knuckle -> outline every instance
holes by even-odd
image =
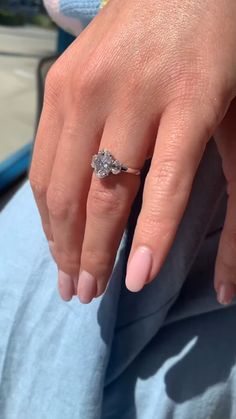
[[[85,63],[81,66],[79,71],[75,72],[74,73],[71,78],[71,84],[72,98],[76,103],[94,99],[98,93],[99,86],[104,85],[105,77],[105,73],[104,66],[94,57]]]
[[[138,224],[137,230],[139,237],[141,237],[143,241],[143,239],[150,240],[155,239],[155,238],[158,233],[160,226],[159,220],[155,219],[156,218],[149,214],[148,213],[145,217],[145,220],[140,220]]]
[[[29,182],[32,190],[36,199],[39,199],[44,198],[47,192],[47,187],[46,183],[33,172],[30,172],[29,177]]]
[[[88,198],[88,212],[93,215],[97,217],[112,216],[121,212],[124,205],[122,199],[114,189],[106,189],[100,186],[96,182],[96,186],[91,187]]]
[[[199,65],[190,66],[188,61],[184,63],[182,62],[178,63],[174,61],[167,71],[168,71],[170,78],[170,83],[169,87],[171,95],[173,101],[173,97],[177,101],[186,103],[186,105],[191,102],[195,98],[199,91],[203,90],[203,79],[201,74],[201,70],[199,69]]]
[[[63,249],[63,250],[58,249],[55,253],[55,259],[58,265],[59,269],[73,276],[78,274],[80,262],[80,256],[78,252],[79,251],[74,251],[70,249],[70,252],[67,251]]]
[[[219,124],[223,118],[229,105],[230,101],[229,102],[230,95],[226,88],[222,85],[225,83],[218,82],[216,76],[210,77],[209,72],[205,74],[199,73],[193,75],[191,72],[186,75],[176,83],[176,91],[174,94],[172,102],[177,105],[175,109],[186,110],[192,114],[197,115],[201,119],[206,135],[210,138],[213,134],[215,129]],[[209,77],[212,79],[211,83],[209,83]],[[200,102],[202,106],[198,106]]]
[[[133,97],[139,98],[143,98],[143,96],[145,92],[145,84],[146,82],[144,78],[141,73],[141,71],[139,75],[135,72],[134,71],[131,75],[129,72],[128,78],[127,78],[129,82],[124,84],[124,89],[122,93],[122,97],[127,98],[130,106],[132,101],[133,105],[134,105],[133,101]]]
[[[175,230],[175,222],[173,219],[165,217],[163,220],[163,216],[159,216],[158,211],[154,211],[150,210],[140,222],[139,221],[138,230],[139,236],[143,238],[143,240],[150,241],[151,243],[156,242],[161,238],[162,244],[170,240]]]
[[[59,221],[62,220],[60,221],[67,220],[70,209],[70,203],[61,187],[53,185],[49,185],[49,188],[48,188],[46,197],[47,205],[49,212],[50,216]]]
[[[50,68],[47,74],[45,82],[45,91],[44,98],[45,102],[58,101],[58,97],[63,87],[65,79],[65,71],[64,67],[63,62],[62,60],[57,60]]]
[[[91,272],[95,271],[97,275],[98,268],[99,270],[99,276],[107,275],[106,274],[110,268],[111,262],[111,252],[107,252],[101,251],[98,247],[94,248],[90,247],[83,248],[83,249],[81,257],[81,265],[87,267],[89,272]]]
[[[92,69],[88,68],[80,72],[80,74],[74,74],[72,78],[73,90],[74,94],[73,96],[74,100],[83,98],[87,98],[86,99],[92,95],[96,88],[97,82],[97,77],[94,73]]]
[[[181,169],[181,165],[177,163],[176,159],[169,157],[158,162],[158,163],[152,172],[152,176],[150,177],[150,181],[151,189],[155,191],[155,196],[154,194],[153,200],[155,201],[159,200],[160,196],[163,198],[165,197],[169,198],[178,195],[182,192],[182,193],[186,190],[187,186],[185,182],[185,176],[182,176],[182,173],[178,173]]]

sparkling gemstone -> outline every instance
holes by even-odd
[[[122,167],[121,163],[117,160],[114,160],[113,163],[111,170],[113,174],[117,174],[121,172]]]
[[[106,150],[102,150],[98,152],[98,154],[93,156],[91,165],[94,169],[96,174],[99,178],[103,178],[109,175],[109,174],[112,170],[113,164],[114,159],[110,152]]]

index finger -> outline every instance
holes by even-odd
[[[177,105],[168,107],[162,116],[160,124],[150,169],[145,181],[142,208],[138,218],[128,262],[126,281],[126,285],[129,290],[136,292],[142,289],[145,284],[155,278],[164,262],[173,242],[180,222],[187,204],[195,174],[204,151],[207,142],[211,136],[210,127],[214,130],[214,120],[210,111],[203,114],[194,106],[186,106]]]

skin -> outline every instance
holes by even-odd
[[[195,174],[207,143],[213,134],[219,150],[228,187],[228,208],[217,257],[214,282],[219,301],[225,304],[231,301],[236,289],[236,91],[236,0],[207,0],[146,0],[145,5],[139,0],[112,0],[107,4],[55,63],[47,76],[43,109],[38,129],[29,178],[42,220],[43,228],[59,270],[59,289],[63,298],[69,300],[77,292],[82,302],[88,303],[94,297],[103,294],[112,270],[116,254],[129,214],[131,206],[140,185],[140,177],[130,174],[111,175],[102,180],[96,177],[90,165],[92,155],[102,148],[109,149],[117,159],[131,167],[141,168],[147,158],[152,156],[152,162],[145,184],[142,207],[135,231],[127,269],[126,285],[132,291],[139,291],[145,284],[155,278],[166,258],[187,204]],[[141,245],[141,252],[133,258],[135,252]],[[78,278],[82,271],[87,273]]]

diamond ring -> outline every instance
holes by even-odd
[[[140,174],[140,169],[136,169],[130,168],[123,164],[113,157],[111,153],[107,150],[103,149],[93,156],[92,159],[91,165],[94,170],[94,171],[98,178],[102,178],[106,177],[110,174],[119,174],[120,172],[124,172],[133,174],[138,175]]]

